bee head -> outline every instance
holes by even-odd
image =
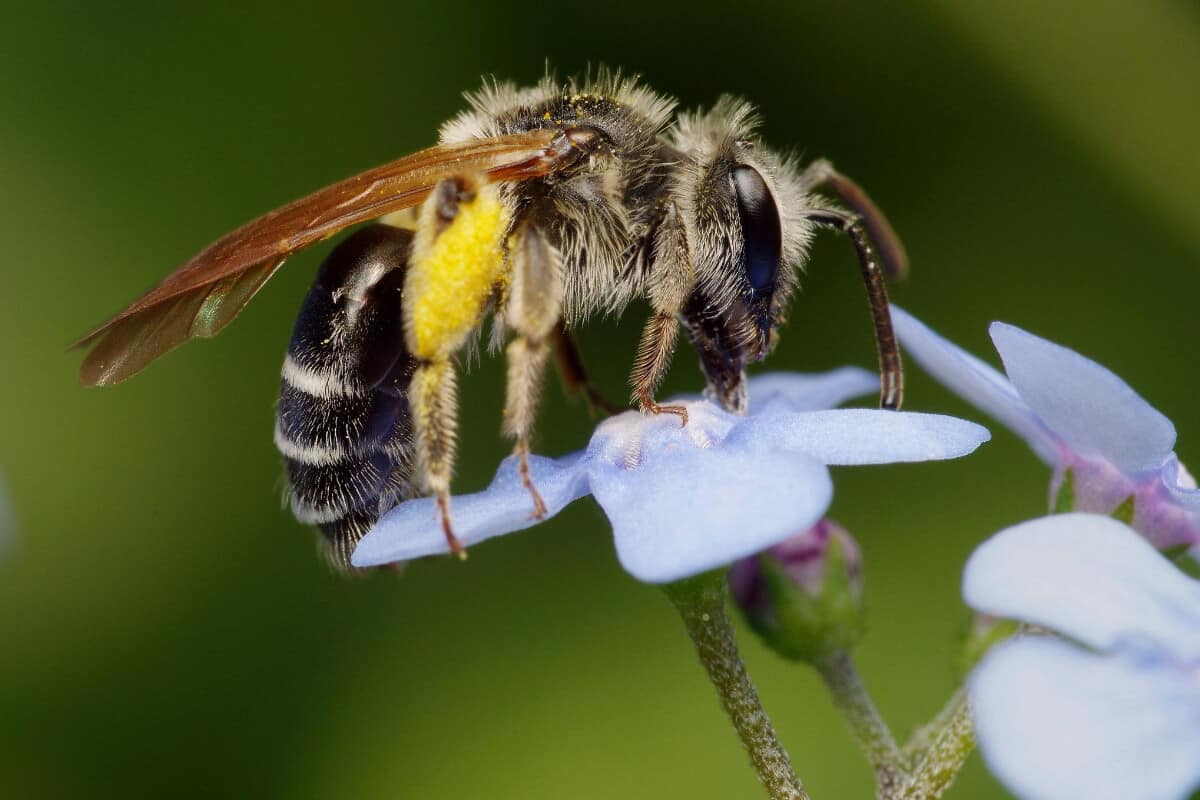
[[[763,359],[772,347],[812,233],[812,225],[799,214],[806,206],[805,192],[793,167],[765,148],[753,136],[756,119],[749,104],[723,97],[710,112],[681,117],[673,142],[685,158],[679,171],[675,195],[687,232],[695,273],[695,284],[684,310],[687,331],[700,356],[713,395],[728,410],[743,411],[745,406],[743,365]]]

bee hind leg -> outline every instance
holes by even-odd
[[[409,398],[417,433],[418,453],[426,486],[436,499],[443,532],[451,553],[461,558],[466,558],[466,550],[454,534],[450,514],[450,485],[457,446],[457,377],[452,362],[447,359],[421,363],[413,375]]]
[[[425,489],[435,496],[446,541],[452,552],[464,558],[466,552],[452,530],[450,485],[457,448],[457,391],[454,355],[465,346],[505,274],[501,244],[508,217],[495,187],[477,177],[466,176],[442,180],[426,199],[418,215],[409,269],[405,279],[402,307],[407,348],[417,362],[408,396],[416,434],[419,471]]]

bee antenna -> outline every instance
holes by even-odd
[[[881,389],[880,402],[881,409],[900,410],[903,394],[903,369],[900,351],[893,329],[890,313],[890,308],[884,276],[870,243],[864,223],[857,215],[834,209],[814,209],[805,212],[804,216],[816,223],[830,226],[848,235],[854,244],[857,253],[874,323],[874,333],[878,352]]]
[[[811,189],[828,188],[856,214],[869,235],[878,252],[881,265],[889,280],[898,281],[906,278],[909,268],[909,261],[904,247],[887,218],[858,184],[847,176],[837,171],[828,160],[817,160],[807,167],[801,176],[802,184]]]

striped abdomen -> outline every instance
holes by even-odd
[[[355,545],[385,511],[415,492],[410,482],[414,439],[406,394],[416,363],[406,349],[401,314],[401,296],[412,237],[412,232],[378,223],[361,230],[338,245],[323,262],[298,316],[283,369],[275,433],[275,443],[284,457],[288,484],[288,500],[298,521],[319,526],[327,538],[327,552],[332,563],[348,569]]]

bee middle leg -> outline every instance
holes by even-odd
[[[511,282],[505,310],[506,322],[517,335],[505,348],[508,363],[506,397],[502,426],[503,434],[515,439],[514,452],[518,459],[519,475],[533,502],[533,516],[540,520],[546,513],[547,509],[531,478],[528,461],[530,439],[535,422],[542,380],[554,333],[559,324],[562,293],[560,256],[533,223],[526,223],[516,231],[510,245],[510,256],[512,263]]]
[[[559,373],[566,393],[569,397],[582,392],[586,402],[589,415],[594,419],[598,411],[608,415],[618,414],[627,409],[607,400],[591,382],[574,339],[564,327],[558,325],[552,333],[552,341]]]

